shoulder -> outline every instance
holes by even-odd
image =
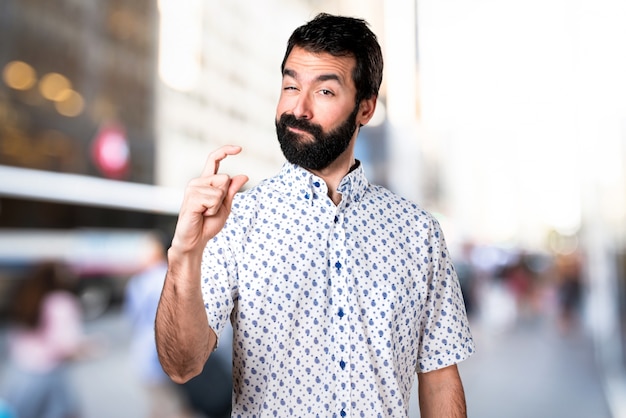
[[[393,213],[397,219],[412,223],[418,222],[422,227],[434,227],[439,228],[439,223],[434,215],[420,205],[380,185],[370,184],[368,192],[364,197],[362,204],[380,212]]]
[[[253,202],[272,193],[276,191],[276,187],[277,179],[274,177],[260,181],[257,185],[243,191],[238,192],[235,196],[233,203],[233,207],[239,207],[243,204]]]
[[[277,211],[280,207],[280,203],[285,201],[283,194],[278,187],[276,177],[272,177],[261,181],[255,186],[237,193],[233,200],[230,213],[223,229],[214,239],[225,238],[229,240],[241,234],[245,234],[247,229],[268,211]]]
[[[277,175],[263,180],[256,185],[235,195],[231,210],[231,216],[234,220],[253,216],[260,210],[266,209],[269,204],[276,205],[285,202],[290,195],[292,184],[287,184],[281,175]]]

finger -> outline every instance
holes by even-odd
[[[210,177],[212,180],[216,178],[225,179],[225,181],[220,183],[219,185],[213,184],[201,189],[203,195],[197,195],[202,198],[201,202],[202,212],[204,216],[212,216],[216,214],[222,206],[229,212],[230,212],[231,207],[234,196],[248,180],[248,177],[244,175],[235,176],[231,178],[225,175],[218,175]]]
[[[230,212],[232,201],[235,195],[248,180],[248,177],[244,175],[238,175],[232,177],[226,196],[224,200],[224,203]]]
[[[224,198],[227,194],[230,183],[230,176],[223,174],[218,174],[206,177],[198,177],[190,180],[185,191],[185,196],[189,199],[193,199],[196,197],[207,196],[217,194],[222,194]]]
[[[207,159],[201,175],[204,176],[208,176],[216,174],[219,168],[220,161],[224,159],[229,155],[235,155],[239,153],[243,149],[239,146],[233,145],[225,145],[210,153]]]
[[[222,174],[216,174],[206,178],[200,178],[204,182],[201,184],[205,184],[209,187],[222,189],[226,192],[228,188],[231,181],[230,175]]]

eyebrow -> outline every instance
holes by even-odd
[[[317,77],[316,77],[315,81],[319,82],[322,81],[326,81],[333,80],[338,82],[339,84],[343,84],[341,79],[337,74],[331,73],[327,73],[329,74],[322,74]],[[295,71],[287,68],[283,70],[283,76],[288,76],[297,80],[298,79],[297,74]]]

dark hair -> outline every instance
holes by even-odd
[[[43,302],[47,295],[56,290],[69,290],[67,283],[70,274],[68,268],[64,265],[60,263],[46,261],[35,265],[29,270],[21,280],[12,299],[9,313],[13,322],[20,325],[33,329],[38,326],[41,318],[41,313]]]
[[[383,61],[381,49],[375,34],[370,30],[367,22],[362,19],[320,13],[312,20],[296,29],[289,38],[286,51],[281,66],[281,72],[283,71],[288,57],[294,47],[299,47],[314,53],[328,53],[334,56],[352,56],[357,60],[352,76],[357,90],[356,103],[360,103],[361,100],[377,96],[382,81]]]

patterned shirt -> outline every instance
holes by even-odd
[[[230,319],[233,325],[233,417],[289,416],[350,417],[407,417],[411,388],[416,372],[426,372],[457,363],[470,356],[474,349],[459,284],[438,222],[427,211],[381,187],[368,183],[360,165],[340,182],[341,202],[336,206],[329,197],[327,185],[322,179],[295,165],[286,163],[279,174],[236,196],[225,228],[205,248],[202,266],[202,290],[209,324],[219,336]]]

